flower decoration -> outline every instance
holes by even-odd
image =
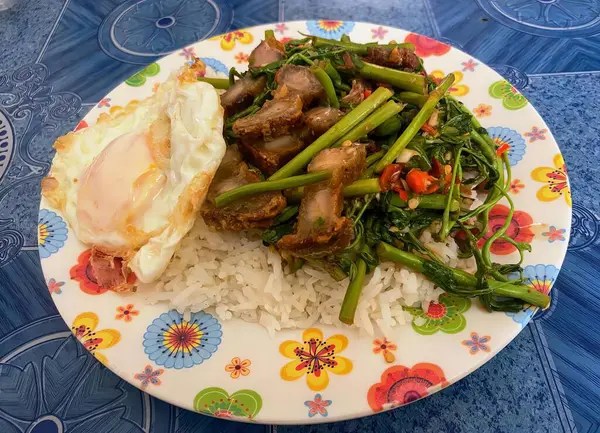
[[[250,370],[248,367],[251,365],[251,361],[246,359],[242,361],[239,357],[236,357],[231,360],[231,363],[225,366],[225,371],[230,373],[231,378],[236,379],[240,377],[240,375],[245,376],[250,375]]]
[[[159,369],[153,370],[152,365],[146,365],[143,372],[135,374],[134,378],[141,381],[141,386],[142,390],[146,390],[146,389],[150,384],[158,386],[161,384],[161,380],[158,378],[164,373],[164,369]]]
[[[89,126],[87,122],[85,120],[81,120],[76,126],[73,130],[73,132],[76,132],[80,130],[88,127]]]
[[[494,83],[490,86],[489,91],[490,96],[497,99],[501,99],[504,107],[510,110],[517,110],[526,106],[528,102],[526,98],[513,86],[505,80],[501,80]]]
[[[210,314],[203,312],[192,313],[189,321],[176,311],[172,309],[170,312],[161,314],[146,330],[143,343],[145,353],[148,354],[150,360],[161,366],[178,369],[189,368],[202,363],[211,357],[221,343],[222,332],[220,323]]]
[[[472,59],[467,60],[469,61],[463,62],[461,63],[463,67],[463,71],[467,71],[474,72],[475,68],[480,64],[476,62]]]
[[[545,140],[546,138],[545,134],[549,131],[548,130],[544,128],[544,129],[536,127],[533,127],[531,131],[523,133],[525,137],[527,137],[529,142],[532,143],[539,140]]]
[[[283,34],[288,28],[285,23],[280,23],[275,25],[275,31]]]
[[[123,320],[126,322],[130,322],[132,321],[134,316],[138,316],[139,315],[139,311],[134,309],[134,305],[132,304],[128,304],[125,306],[120,306],[116,308],[117,314],[115,315],[115,319],[119,320]]]
[[[111,98],[104,98],[100,100],[97,106],[99,107],[97,108],[110,107],[111,105]]]
[[[522,136],[516,131],[510,128],[504,127],[489,127],[487,130],[489,135],[499,147],[506,145],[508,146],[508,152],[507,154],[510,165],[515,166],[524,156],[526,149],[526,143]]]
[[[369,405],[374,412],[379,412],[385,409],[399,406],[410,403],[421,398],[428,396],[432,387],[439,386],[443,387],[447,385],[446,379],[443,371],[438,365],[429,363],[419,363],[410,368],[400,365],[391,367],[385,370],[381,377],[381,381],[371,386],[368,392],[367,397]]]
[[[489,353],[491,351],[490,347],[487,343],[491,340],[491,336],[485,336],[481,337],[475,332],[471,332],[470,336],[471,338],[467,340],[464,340],[460,343],[469,348],[469,354],[474,355],[480,351]]]
[[[42,259],[47,258],[60,250],[64,245],[68,237],[68,230],[65,221],[58,215],[54,212],[46,209],[41,209],[38,218],[38,232],[39,254]]]
[[[534,234],[531,228],[533,221],[532,217],[527,213],[523,211],[515,210],[511,221],[505,235],[510,238],[515,242],[526,243],[530,244],[534,238]],[[508,218],[510,208],[502,204],[496,204],[492,209],[489,215],[489,230],[477,244],[481,248],[485,242],[491,235],[502,227]],[[508,241],[501,239],[497,239],[491,246],[491,253],[498,255],[507,255],[517,251],[517,247]]]
[[[53,278],[50,278],[47,283],[48,289],[50,294],[61,294],[62,292],[62,287],[65,283],[62,281],[57,281]]]
[[[310,33],[314,35],[326,38],[339,39],[343,34],[347,34],[351,32],[355,25],[355,23],[350,21],[322,20],[307,22],[307,27]]]
[[[453,74],[455,75],[455,80],[451,87],[448,89],[448,93],[455,96],[463,96],[469,93],[469,87],[463,84],[459,84],[463,78],[463,73],[459,71],[455,71]],[[438,85],[446,75],[445,73],[440,70],[433,70],[430,74],[431,79]]]
[[[413,329],[420,334],[425,335],[430,335],[435,333],[439,330],[446,333],[453,334],[462,331],[466,326],[466,319],[463,313],[467,311],[471,306],[470,299],[456,296],[448,293],[445,293],[439,296],[438,302],[431,302],[426,312],[420,308],[406,307],[404,309],[414,315],[412,325]]]
[[[156,63],[152,63],[140,71],[133,75],[125,81],[126,84],[133,87],[139,87],[146,83],[147,78],[155,76],[160,72],[160,66]]]
[[[412,43],[415,47],[415,52],[418,56],[422,57],[437,56],[441,56],[449,52],[451,48],[449,45],[443,43],[419,34],[411,33],[405,37],[405,42]]]
[[[565,200],[570,207],[572,205],[570,188],[568,184],[567,170],[563,158],[561,154],[557,154],[553,159],[554,167],[539,167],[533,170],[531,174],[532,179],[536,181],[545,183],[546,185],[539,190],[536,195],[539,200],[545,202],[550,202],[564,195]]]
[[[388,32],[388,30],[381,26],[379,26],[379,27],[371,29],[372,37],[372,39],[378,39],[383,40],[385,36]]]
[[[117,344],[120,340],[121,336],[118,330],[111,329],[107,329],[96,331],[99,321],[98,316],[92,312],[85,312],[78,315],[74,320],[71,327],[72,332],[75,336],[92,355],[102,363],[106,365],[109,363],[106,356],[98,352],[98,351],[110,348]]]
[[[492,112],[492,106],[490,105],[484,104],[482,103],[473,109],[473,112],[478,118],[491,116]]]
[[[548,232],[542,232],[542,236],[548,237],[548,241],[549,243],[553,243],[556,241],[564,242],[566,239],[564,235],[566,233],[566,229],[558,229],[554,226],[550,226]]]
[[[377,354],[382,353],[384,358],[387,363],[391,363],[395,361],[395,356],[392,352],[397,350],[397,346],[389,341],[385,337],[383,340],[379,339],[375,339],[373,342],[374,347],[373,348],[373,353]]]
[[[240,390],[230,395],[224,389],[216,387],[210,387],[199,392],[194,399],[193,406],[195,411],[212,415],[219,418],[233,419],[238,418],[252,419],[258,414],[262,407],[262,398],[258,393],[252,390]]]
[[[211,69],[216,73],[220,73],[228,75],[229,69],[225,64],[217,59],[213,58],[202,57],[198,59],[200,60],[204,66],[203,70],[201,72],[202,76],[204,76],[207,68]]]
[[[509,187],[509,191],[513,194],[517,194],[526,186],[519,180],[521,179],[513,179]]]
[[[548,294],[558,275],[559,269],[552,265],[547,265],[540,264],[536,265],[529,265],[524,268],[523,275],[524,283],[533,289],[547,295]],[[512,318],[514,322],[521,324],[521,326],[525,326],[530,320],[537,308],[529,306],[516,313],[511,312],[507,312],[506,315]]]
[[[338,333],[324,340],[322,330],[312,328],[304,331],[302,335],[302,342],[290,340],[285,341],[280,344],[279,350],[282,355],[293,360],[282,367],[280,375],[283,380],[294,381],[305,375],[308,387],[314,391],[322,391],[329,385],[329,373],[344,375],[350,373],[353,368],[353,363],[348,359],[338,355],[348,347],[348,338]]]
[[[308,415],[311,418],[318,414],[324,417],[328,417],[328,412],[326,408],[332,404],[332,400],[323,400],[321,394],[316,394],[313,400],[304,401],[304,405],[309,408]]]
[[[179,55],[184,57],[187,60],[193,60],[196,55],[194,47],[186,47],[188,48],[183,48],[179,54]]]
[[[238,42],[241,44],[251,44],[254,39],[251,33],[243,30],[237,30],[217,37],[217,39],[220,39],[220,45],[221,49],[225,51],[229,51],[233,50]]]
[[[236,54],[235,59],[236,60],[238,64],[248,63],[249,59],[249,55],[242,52],[238,52],[240,53]]]

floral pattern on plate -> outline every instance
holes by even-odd
[[[219,418],[226,418],[230,419],[241,418],[252,419],[260,412],[263,403],[260,395],[256,392],[252,390],[239,390],[230,395],[224,389],[217,387],[211,387],[203,390],[198,393],[194,399],[193,405],[194,409],[198,412],[209,414]]]
[[[467,321],[464,314],[471,306],[471,301],[467,298],[463,298],[447,293],[445,293],[439,296],[438,302],[431,302],[426,312],[419,308],[414,308],[408,307],[404,309],[414,316],[412,323],[413,329],[420,334],[425,335],[430,335],[440,331],[450,334],[454,334],[462,331],[466,326]]]
[[[562,196],[563,196],[568,205],[572,205],[570,188],[568,182],[566,166],[562,155],[558,154],[553,158],[554,167],[538,167],[531,172],[531,178],[538,182],[546,183],[546,185],[537,191],[536,197],[543,202],[548,202],[553,201]]]
[[[47,258],[59,251],[64,245],[68,236],[68,230],[65,221],[53,211],[45,209],[41,209],[39,213],[38,226],[38,232],[39,254],[42,259]]]

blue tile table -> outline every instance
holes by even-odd
[[[363,0],[178,0],[20,0],[14,8],[0,13],[0,433],[71,433],[328,432],[561,432],[600,433],[600,233],[600,101],[600,4],[599,0],[393,0],[382,3]],[[573,198],[573,226],[569,252],[554,288],[552,308],[536,317],[505,350],[466,379],[420,402],[382,415],[329,425],[280,427],[231,423],[191,413],[152,398],[128,384],[99,364],[76,342],[53,305],[40,268],[36,238],[40,180],[50,167],[52,141],[72,128],[114,86],[159,57],[199,39],[263,22],[327,18],[386,24],[425,34],[456,46],[496,68],[522,91],[550,125],[569,166]],[[156,35],[154,23],[159,22],[170,31]]]

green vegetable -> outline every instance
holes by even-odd
[[[390,135],[400,131],[402,128],[404,123],[401,116],[393,116],[384,122],[375,129],[375,135],[381,137]]]
[[[353,324],[356,311],[362,290],[367,269],[367,264],[362,258],[358,258],[356,265],[356,271],[348,286],[341,308],[339,316],[339,320],[344,323],[349,325]]]
[[[328,74],[324,70],[314,64],[310,69],[315,75],[323,87],[328,100],[330,105],[335,108],[339,108],[340,106],[332,80]]]
[[[366,55],[368,51],[369,45],[352,42],[348,39],[346,40],[342,39],[341,41],[317,37],[312,37],[313,45],[315,47],[337,47],[342,48],[347,51],[355,53],[361,55]],[[378,46],[392,49],[397,47],[400,48],[405,48],[414,49],[414,45],[409,43],[397,43],[399,44],[380,45]]]
[[[364,120],[336,142],[332,147],[338,147],[346,141],[354,142],[366,135],[387,120],[398,113],[403,109],[403,105],[396,103],[392,101],[388,101],[387,103],[377,109]]]
[[[368,167],[375,163],[376,162],[383,156],[385,152],[382,150],[380,150],[370,155],[366,158],[366,167]]]
[[[452,73],[445,77],[436,89],[430,94],[426,103],[393,145],[379,162],[376,167],[376,172],[381,172],[388,165],[392,163],[406,146],[415,136],[423,125],[429,118],[435,107],[439,101],[444,95],[448,89],[454,82],[455,78]]]
[[[423,95],[427,93],[426,80],[424,76],[419,74],[401,71],[365,62],[362,62],[362,65],[357,67],[359,73],[362,77],[376,81],[390,84],[395,87],[417,93]]]
[[[343,117],[331,128],[301,152],[268,179],[271,181],[284,179],[295,174],[303,169],[317,153],[329,147],[363,120],[372,112],[386,101],[392,96],[392,92],[388,89],[381,87],[374,92],[352,111]]]
[[[224,207],[236,201],[246,197],[267,192],[278,191],[319,182],[329,178],[332,174],[328,171],[321,171],[319,172],[306,174],[275,181],[269,180],[262,182],[257,182],[244,185],[221,194],[215,198],[215,205],[218,209]]]
[[[274,38],[275,38],[275,35],[273,30],[271,29],[266,29],[264,33],[265,39]]]
[[[202,77],[198,77],[197,80],[200,81],[213,85],[214,88],[219,89],[229,89],[230,87],[230,80],[226,78],[218,78]]]
[[[427,95],[423,95],[418,93],[410,92],[404,91],[406,92],[401,92],[397,95],[399,100],[414,105],[418,107],[422,107],[427,101]]]

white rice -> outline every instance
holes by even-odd
[[[183,314],[195,311],[210,309],[222,320],[238,318],[264,326],[272,334],[285,328],[305,328],[318,323],[343,327],[338,316],[349,280],[336,281],[327,273],[306,265],[292,275],[283,268],[281,257],[262,245],[260,240],[249,238],[248,234],[211,231],[200,218],[183,242],[159,282],[139,289],[151,303],[165,302]],[[364,333],[374,335],[377,327],[386,336],[392,327],[411,323],[412,317],[403,307],[417,306],[427,310],[431,302],[435,302],[443,291],[422,276],[389,262],[380,264],[367,279],[357,309],[355,324]],[[451,237],[444,243],[435,243],[429,231],[425,231],[420,240],[446,263],[473,272],[476,266],[473,259],[457,259],[457,246]]]

